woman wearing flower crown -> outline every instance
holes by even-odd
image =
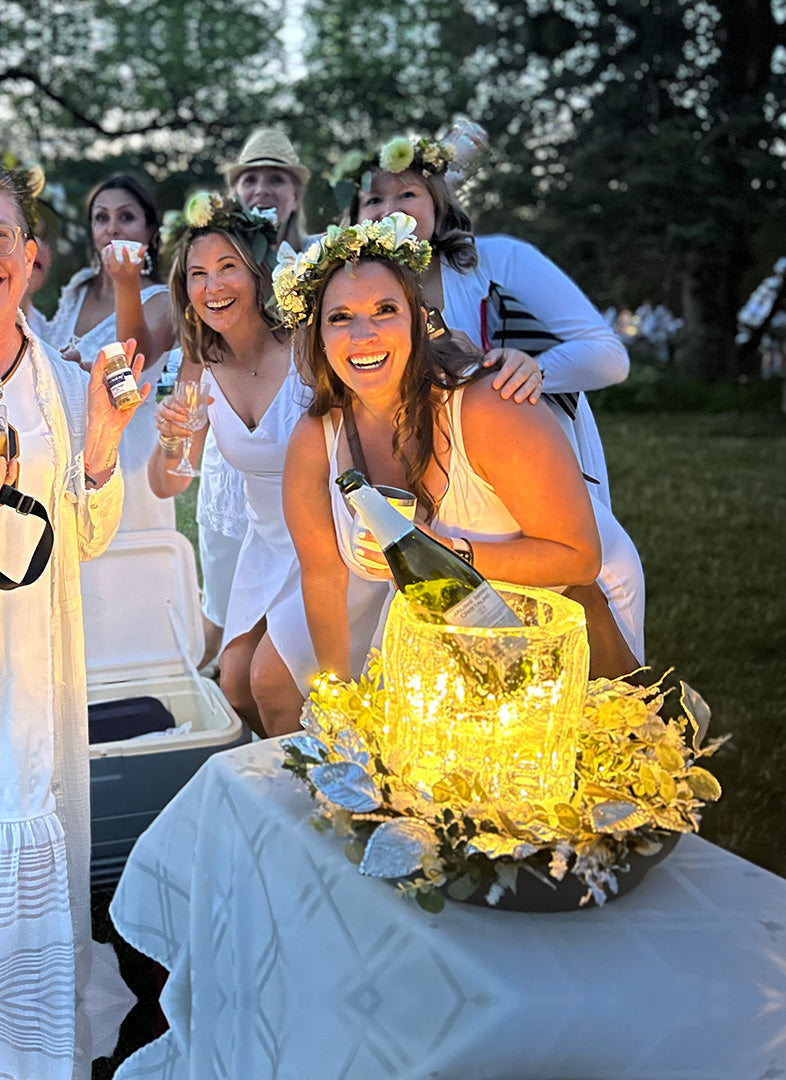
[[[247,208],[236,199],[202,192],[189,200],[183,232],[170,272],[170,287],[177,335],[191,364],[203,367],[213,400],[208,409],[209,423],[222,456],[243,473],[249,521],[237,565],[227,611],[221,659],[221,686],[230,702],[259,735],[295,730],[303,698],[296,679],[314,667],[300,594],[297,560],[282,514],[281,480],[286,443],[307,402],[293,361],[289,333],[278,329],[268,306],[272,291],[269,261],[277,237],[274,216]],[[191,482],[167,471],[178,463],[188,430],[182,426],[183,413],[166,398],[158,406],[159,443],[148,464],[151,487],[162,499],[180,492]],[[191,457],[197,463],[209,428],[200,429],[193,438]],[[280,658],[289,656],[292,671]]]
[[[212,429],[207,432],[202,459],[197,514],[204,597],[203,608],[206,648],[201,665],[209,665],[219,650],[235,568],[248,522],[242,473],[221,457]],[[236,159],[221,167],[227,186],[227,194],[241,200],[248,209],[274,210],[278,223],[277,240],[285,240],[298,252],[303,246],[307,229],[303,208],[303,201],[309,175],[288,138],[279,129],[264,128],[253,131]]]
[[[345,678],[358,676],[359,632],[346,608],[347,585],[360,577],[387,578],[385,559],[366,537],[359,550],[352,539],[352,516],[333,480],[354,462],[347,424],[354,426],[371,482],[410,490],[417,496],[419,526],[473,560],[485,577],[531,585],[568,586],[592,584],[601,570],[601,546],[592,503],[571,447],[549,409],[541,403],[522,409],[495,392],[494,374],[482,371],[479,352],[473,361],[448,340],[439,348],[426,333],[426,310],[416,274],[428,266],[430,246],[417,238],[415,219],[397,213],[377,223],[368,221],[344,230],[331,227],[322,242],[293,263],[281,262],[274,275],[274,288],[286,322],[299,328],[296,347],[301,371],[315,394],[307,416],[295,428],[287,454],[284,481],[285,514],[300,560],[306,612],[319,667]],[[381,608],[385,597],[377,581],[368,585],[369,601]],[[615,610],[613,600],[609,604],[624,633],[625,613]],[[621,640],[620,647],[633,669],[637,662]]]
[[[624,380],[630,368],[626,350],[595,308],[573,282],[533,246],[509,236],[472,236],[471,224],[450,187],[460,181],[463,163],[456,160],[454,143],[403,137],[391,140],[374,156],[357,152],[334,172],[337,196],[348,205],[346,220],[379,219],[396,210],[410,215],[417,220],[416,236],[430,241],[436,256],[423,278],[423,287],[428,306],[440,309],[449,328],[462,331],[478,349],[487,349],[484,331],[491,282],[516,299],[559,342],[533,358],[514,350],[504,350],[507,363],[524,362],[517,378],[530,375],[515,397],[519,401],[534,388],[561,395],[579,392],[574,420],[563,405],[550,401],[555,415],[572,444],[589,484],[604,548],[608,596],[631,629],[627,637],[635,655],[644,658],[644,580],[640,560],[634,545],[613,519],[604,454],[595,422],[583,392]],[[492,350],[485,360],[499,361],[500,350]],[[505,372],[498,373],[496,384],[503,382]]]
[[[145,356],[145,376],[154,386],[163,365],[163,355],[174,343],[167,287],[159,281],[159,213],[150,192],[133,176],[120,174],[98,184],[87,198],[87,214],[94,251],[93,264],[77,272],[62,290],[57,310],[46,331],[46,341],[60,351],[64,359],[78,363],[89,371],[102,345],[134,337]],[[126,491],[120,530],[166,527],[174,527],[173,508],[152,497],[146,476],[146,463],[155,441],[155,395],[150,396],[122,437],[121,453]]]

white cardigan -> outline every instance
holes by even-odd
[[[592,494],[610,507],[607,470],[597,426],[583,391],[594,390],[623,381],[629,373],[629,358],[625,348],[590,301],[570,278],[533,246],[510,236],[494,235],[477,237],[478,267],[465,273],[455,270],[442,257],[441,264],[444,298],[444,316],[448,326],[465,332],[477,347],[481,348],[480,311],[492,280],[540,320],[562,343],[540,354],[537,359],[545,371],[544,390],[548,393],[580,392],[576,420],[572,422],[560,407],[553,411],[574,447],[584,472],[601,482],[588,485]]]
[[[122,510],[123,484],[119,466],[101,489],[85,489],[83,452],[86,426],[87,376],[76,364],[66,362],[31,334],[21,310],[16,323],[30,340],[29,358],[33,365],[36,396],[44,418],[55,474],[47,508],[54,531],[51,604],[52,636],[49,652],[50,672],[41,676],[43,702],[30,702],[30,708],[51,707],[43,688],[51,680],[54,717],[54,765],[52,785],[57,815],[65,832],[70,906],[74,937],[77,991],[86,985],[90,962],[90,824],[86,678],[79,563],[103,553],[116,532]],[[3,668],[13,662],[6,649],[0,656],[0,722],[19,722],[11,713],[8,671]]]

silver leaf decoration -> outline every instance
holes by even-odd
[[[680,701],[693,732],[693,750],[698,752],[708,730],[711,716],[710,708],[701,696],[691,687],[687,683],[680,681],[681,695]]]
[[[300,752],[304,757],[318,761],[324,760],[328,754],[328,748],[322,741],[315,737],[310,735],[294,735],[283,739],[281,744],[284,749],[294,749]]]
[[[365,768],[369,765],[370,756],[365,742],[353,728],[344,728],[338,734],[334,743],[334,751],[342,760],[351,761]]]
[[[594,830],[602,833],[607,832],[611,833],[633,829],[647,822],[648,817],[635,803],[619,800],[621,801],[609,801],[597,804],[591,810],[592,825]]]
[[[469,852],[483,854],[492,859],[507,856],[516,859],[525,859],[539,850],[537,846],[513,837],[490,833],[478,833],[467,847]]]
[[[317,788],[330,802],[355,813],[368,813],[378,808],[381,802],[381,795],[375,783],[365,770],[355,763],[341,761],[313,767],[310,771],[310,778]]]
[[[368,841],[359,871],[366,875],[385,878],[403,877],[421,868],[424,853],[436,850],[436,837],[430,826],[423,822],[410,818],[398,818],[379,825]]]

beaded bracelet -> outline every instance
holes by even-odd
[[[164,451],[171,452],[179,450],[184,441],[184,437],[175,436],[169,437],[159,434],[158,439],[160,445]]]

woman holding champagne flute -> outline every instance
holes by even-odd
[[[170,275],[170,286],[177,334],[189,364],[185,370],[199,372],[208,395],[207,424],[192,432],[187,409],[176,395],[163,399],[157,410],[158,441],[147,467],[152,490],[163,499],[187,488],[210,429],[224,458],[243,472],[250,517],[229,600],[221,658],[221,686],[229,701],[258,735],[275,734],[296,729],[303,696],[297,681],[304,687],[315,666],[302,605],[296,556],[282,515],[281,483],[284,455],[289,435],[306,404],[293,360],[289,334],[277,328],[268,304],[273,291],[268,257],[277,239],[274,215],[251,211],[232,196],[202,193],[189,200]],[[280,657],[287,654],[290,667]]]

